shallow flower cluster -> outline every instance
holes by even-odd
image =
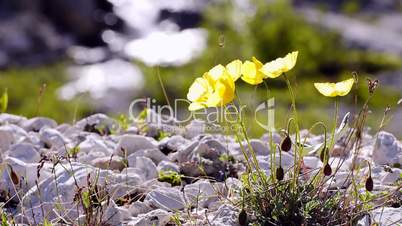
[[[220,64],[214,67],[193,82],[186,97],[192,102],[189,106],[189,110],[193,111],[209,107],[216,107],[223,106],[232,101],[235,96],[235,82],[240,78],[245,82],[254,85],[258,85],[268,78],[276,78],[286,72],[290,71],[296,64],[298,55],[298,51],[293,51],[285,56],[266,63],[264,64],[255,57],[252,57],[251,61],[247,60],[243,62],[241,60],[237,59],[224,66]],[[354,78],[336,83],[314,83],[315,87],[322,95],[331,97],[347,95],[351,89],[354,83]]]

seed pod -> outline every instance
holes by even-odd
[[[371,192],[372,191],[374,186],[372,176],[371,178],[371,174],[366,180],[365,185],[366,190]]]
[[[10,177],[14,185],[18,185],[19,183],[19,178],[18,176],[12,168],[13,167],[9,166],[10,168]]]
[[[287,152],[291,149],[292,143],[292,142],[288,134],[283,140],[281,143],[281,150],[285,152]]]
[[[248,221],[247,216],[247,214],[245,210],[243,208],[239,214],[238,220],[240,225],[242,226],[246,226]]]
[[[332,172],[331,166],[327,163],[324,167],[324,170],[323,171],[325,176],[329,176],[333,173]]]
[[[282,167],[280,165],[280,167],[276,169],[276,179],[279,181],[283,180],[284,176],[284,171]]]

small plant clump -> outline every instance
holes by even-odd
[[[336,142],[341,138],[345,140],[345,147],[356,147],[351,150],[358,154],[362,136],[362,131],[367,117],[369,101],[378,85],[378,80],[368,80],[368,90],[369,96],[363,106],[362,110],[356,114],[349,130],[340,135],[342,130],[348,122],[349,116],[346,117],[337,130],[339,106],[339,98],[347,95],[358,81],[357,76],[335,83],[325,82],[313,83],[319,93],[326,97],[335,98],[335,113],[331,135],[327,140],[327,126],[321,122],[316,123],[309,131],[318,125],[324,128],[324,141],[319,150],[318,154],[323,164],[322,168],[309,170],[304,168],[303,158],[306,154],[304,143],[300,134],[300,123],[296,107],[295,95],[290,81],[285,73],[291,70],[296,64],[298,52],[294,51],[283,57],[264,64],[254,57],[249,61],[234,60],[225,66],[217,65],[207,72],[201,77],[196,79],[189,89],[187,97],[192,102],[189,106],[190,111],[211,107],[223,107],[239,97],[235,94],[235,83],[240,77],[244,82],[254,85],[262,84],[266,79],[275,79],[283,75],[288,88],[291,101],[292,116],[288,122],[288,126],[285,136],[279,144],[270,143],[271,150],[279,150],[279,163],[271,161],[270,170],[268,174],[261,170],[254,150],[250,148],[249,153],[242,149],[245,161],[246,170],[241,177],[243,186],[240,193],[238,223],[243,226],[248,224],[269,226],[280,225],[353,225],[366,213],[373,208],[374,201],[379,199],[383,196],[371,194],[374,189],[374,182],[371,176],[371,166],[368,162],[369,173],[365,181],[357,180],[356,174],[358,167],[354,158],[349,176],[353,182],[337,188],[330,187],[340,167],[331,165],[329,158]],[[247,131],[241,118],[239,118],[240,134],[233,132],[240,145],[243,140],[251,147],[248,136]],[[282,152],[293,155],[294,165],[289,167],[282,164]],[[294,126],[295,132],[294,137],[290,135],[290,125]],[[276,153],[270,153],[270,158],[276,158]],[[365,187],[364,193],[358,191]]]
[[[181,185],[182,181],[182,175],[181,175],[175,171],[170,170],[164,171],[163,170],[159,172],[159,175],[158,180],[162,182],[166,182],[172,185],[173,186],[177,186]]]

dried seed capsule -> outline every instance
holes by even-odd
[[[366,179],[365,186],[366,190],[371,192],[373,189],[374,185],[373,180],[371,176],[370,176]]]
[[[11,169],[10,174],[10,176],[12,181],[14,185],[18,185],[19,183],[19,178],[18,176],[10,166]]]
[[[329,176],[333,173],[332,172],[331,166],[327,163],[324,167],[324,170],[323,171],[325,176]]]
[[[291,149],[292,143],[292,142],[288,134],[283,140],[281,143],[281,150],[285,152],[287,152]]]
[[[243,208],[239,214],[238,220],[240,225],[242,226],[246,226],[248,222],[247,215],[246,211]]]
[[[284,171],[282,167],[280,165],[280,167],[276,169],[276,179],[279,181],[283,180],[284,176]]]

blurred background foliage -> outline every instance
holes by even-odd
[[[334,100],[319,95],[311,84],[316,81],[336,81],[350,77],[354,71],[359,75],[358,89],[341,100],[341,114],[356,110],[355,97],[360,106],[368,95],[366,78],[373,78],[380,72],[398,70],[402,67],[401,56],[354,48],[345,43],[339,34],[319,26],[310,24],[294,7],[294,3],[288,0],[274,1],[252,0],[255,12],[250,12],[236,8],[232,1],[211,1],[203,12],[200,26],[208,31],[207,47],[199,57],[179,67],[171,66],[150,67],[138,60],[133,60],[133,64],[138,65],[144,75],[145,85],[141,93],[133,93],[132,98],[148,96],[156,98],[159,104],[166,103],[157,75],[159,71],[170,100],[177,98],[185,98],[188,88],[196,77],[218,64],[225,64],[236,58],[245,60],[255,56],[263,62],[267,62],[295,50],[299,50],[299,58],[296,66],[288,75],[295,89],[297,105],[303,127],[307,128],[319,120],[329,123],[333,119]],[[66,70],[71,61],[63,59],[56,63],[34,67],[9,67],[0,71],[0,88],[8,88],[9,96],[9,112],[30,117],[40,115],[51,117],[60,122],[72,122],[73,120],[98,111],[85,97],[67,101],[58,99],[57,90],[67,81]],[[237,92],[242,103],[248,105],[251,110],[268,98],[275,97],[276,109],[276,127],[283,128],[290,113],[290,100],[283,77],[270,80],[256,88],[241,81],[237,82]],[[371,102],[372,112],[368,122],[374,129],[378,127],[385,108],[389,105],[395,106],[401,95],[400,90],[381,85]],[[359,1],[345,1],[340,6],[341,10],[349,14],[359,12]],[[261,135],[264,131],[252,122],[253,114],[250,110],[246,120],[251,133],[255,136]],[[38,106],[39,89],[44,83],[48,86]],[[317,4],[321,11],[328,10],[324,4]],[[112,112],[108,114],[117,115],[124,112]]]

